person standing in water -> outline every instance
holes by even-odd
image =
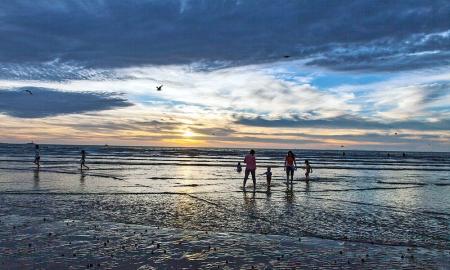
[[[266,175],[267,185],[267,189],[270,190],[271,181],[272,177],[271,167],[267,167],[267,171],[262,175]]]
[[[89,170],[89,167],[85,165],[86,154],[85,150],[82,150],[81,153],[80,168],[82,171],[84,166],[86,168]]]
[[[33,162],[35,165],[36,163],[38,170],[40,167],[40,152],[39,145],[36,144],[35,147],[35,158]]]
[[[250,173],[251,173],[253,182],[253,187],[255,190],[256,186],[256,176],[255,178],[256,164],[255,152],[252,148],[252,150],[250,150],[249,154],[246,155],[244,159],[244,163],[246,164],[245,174],[244,178],[243,187],[245,190],[247,180]]]
[[[305,160],[305,181],[308,182],[309,182],[309,174],[313,172],[312,168],[308,160]]]
[[[285,167],[287,184],[289,184],[289,174],[290,176],[291,180],[291,184],[293,182],[294,170],[295,170],[297,165],[296,163],[295,156],[292,151],[288,151],[287,155],[285,158]]]
[[[242,172],[242,166],[240,162],[238,162],[236,169],[237,172],[240,173]]]

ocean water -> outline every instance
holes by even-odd
[[[340,151],[294,150],[301,167],[305,159],[309,159],[314,171],[309,182],[304,182],[304,170],[300,167],[295,173],[293,185],[287,186],[283,166],[286,150],[256,149],[257,169],[256,190],[252,189],[252,181],[248,180],[246,192],[242,190],[243,173],[236,172],[236,163],[242,160],[248,149],[207,149],[140,147],[41,145],[41,168],[38,172],[32,163],[34,156],[33,145],[0,144],[0,221],[0,225],[27,224],[43,217],[56,222],[83,222],[108,226],[152,226],[161,230],[178,230],[178,233],[207,231],[217,233],[212,237],[234,239],[248,235],[258,238],[251,241],[270,243],[265,237],[305,237],[313,242],[319,239],[359,245],[376,245],[380,251],[387,247],[422,248],[429,258],[445,263],[449,262],[450,239],[450,153],[430,153],[406,152],[403,158],[402,152],[346,151],[344,157]],[[80,149],[87,150],[87,164],[91,169],[79,172]],[[264,175],[267,165],[273,169],[272,186],[268,189]],[[16,236],[0,235],[4,239],[14,240]],[[201,261],[196,255],[185,260]],[[265,261],[255,255],[253,261]],[[12,259],[8,257],[11,266],[16,266]],[[266,265],[276,265],[269,261]]]

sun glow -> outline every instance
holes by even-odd
[[[185,131],[182,136],[186,138],[189,138],[194,136],[195,134],[193,132],[189,131]]]

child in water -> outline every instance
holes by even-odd
[[[240,173],[242,172],[242,166],[240,162],[238,162],[236,170],[239,174]]]
[[[269,189],[271,184],[271,180],[272,176],[271,167],[267,167],[267,171],[262,175],[266,175],[267,183],[267,188]]]
[[[308,160],[305,160],[305,168],[306,172],[305,173],[306,181],[309,181],[309,174],[313,172],[312,168]]]

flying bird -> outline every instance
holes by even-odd
[[[164,85],[159,85],[161,86],[156,86],[157,91],[161,91],[163,86]]]
[[[395,131],[395,135],[398,135],[397,131],[396,133]]]
[[[23,90],[26,92],[30,94],[31,95],[33,95],[33,93],[29,90]]]

